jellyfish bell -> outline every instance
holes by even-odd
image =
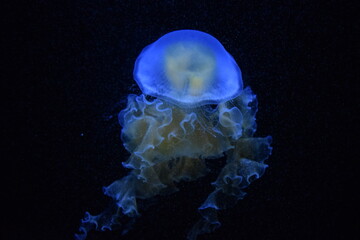
[[[134,72],[134,78],[144,94],[162,99],[182,107],[188,108],[201,106],[207,104],[215,104],[235,98],[241,93],[243,86],[241,71],[233,58],[216,38],[204,32],[193,30],[181,30],[168,33],[144,49],[136,60]]]

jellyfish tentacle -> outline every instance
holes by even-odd
[[[202,217],[194,226],[188,234],[188,240],[194,240],[198,235],[211,232],[221,225],[217,217],[217,210],[223,210],[234,206],[237,202],[239,200],[243,199],[246,194],[243,190],[250,185],[250,183],[259,178],[263,175],[268,165],[264,163],[271,153],[272,148],[270,146],[272,140],[270,136],[263,138],[258,138],[242,139],[237,142],[235,148],[228,153],[227,163],[221,171],[216,181],[211,184],[216,188],[208,197],[203,204],[199,207],[199,211]],[[252,159],[244,158],[245,157],[252,157]]]
[[[219,129],[224,131],[224,127],[231,127],[225,131],[233,130],[233,133],[236,134],[236,128],[232,128],[233,124],[241,124],[243,136],[239,138],[233,137],[233,148],[227,151],[227,162],[221,171],[216,181],[211,184],[216,188],[208,197],[205,201],[199,208],[199,212],[201,217],[189,232],[187,236],[188,240],[195,240],[198,235],[211,232],[221,226],[217,216],[217,211],[232,207],[237,203],[237,201],[244,198],[246,194],[243,190],[253,181],[261,177],[264,173],[267,166],[264,162],[270,155],[272,150],[270,146],[272,139],[270,136],[263,138],[254,138],[252,137],[256,129],[255,115],[257,111],[257,102],[256,97],[252,92],[250,88],[246,88],[238,98],[224,104],[220,109],[223,113],[228,111],[227,108],[230,109],[236,108],[240,110],[243,118],[238,118],[236,114],[226,116],[227,120]]]

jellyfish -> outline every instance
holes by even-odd
[[[130,228],[134,221],[142,213],[137,201],[150,199],[161,194],[170,194],[178,190],[177,184],[182,181],[194,181],[210,173],[206,163],[224,157],[227,161],[212,184],[214,189],[198,208],[199,219],[187,234],[188,240],[195,240],[198,235],[211,232],[221,226],[217,216],[218,211],[232,207],[245,196],[244,190],[249,184],[263,175],[268,165],[264,163],[271,153],[271,137],[255,137],[257,104],[256,96],[249,87],[243,88],[241,71],[234,59],[216,38],[204,32],[193,30],[178,30],[165,35],[144,49],[136,60],[134,70],[134,79],[142,91],[140,95],[130,94],[127,99],[127,107],[119,113],[119,122],[122,127],[121,136],[125,149],[130,153],[129,158],[121,164],[130,171],[128,175],[103,188],[104,194],[112,199],[111,205],[103,212],[98,215],[92,215],[87,212],[81,222],[79,233],[75,235],[76,239],[83,240],[91,229],[103,231],[119,227],[125,234]]]

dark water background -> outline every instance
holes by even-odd
[[[16,128],[4,128],[4,133],[9,134],[10,147],[4,147],[15,172],[4,183],[15,183],[4,196],[11,201],[3,215],[2,239],[44,239],[48,240],[70,239],[77,230],[85,211],[96,214],[104,209],[109,199],[102,194],[102,186],[106,186],[127,173],[119,163],[129,156],[122,146],[117,114],[126,104],[126,95],[140,92],[132,77],[133,66],[136,58],[144,47],[170,31],[182,29],[196,29],[209,33],[218,39],[233,56],[242,70],[245,86],[251,86],[258,97],[259,104],[257,136],[273,136],[273,154],[267,162],[270,166],[265,175],[247,189],[248,195],[234,207],[220,214],[221,228],[209,235],[204,235],[198,239],[344,239],[357,239],[358,235],[353,235],[355,226],[359,227],[358,206],[352,203],[360,189],[355,187],[355,163],[360,157],[353,151],[357,142],[352,139],[358,132],[359,87],[353,83],[359,80],[359,75],[354,74],[355,56],[359,53],[354,34],[359,31],[358,22],[352,19],[357,5],[350,2],[321,1],[89,1],[35,1],[21,5],[21,11],[14,10],[18,5],[14,1],[4,9],[8,15],[3,21],[9,26],[16,25],[8,35],[3,47],[11,52],[17,66],[13,69],[4,65],[4,70],[16,79],[16,86],[9,88],[10,98],[7,105],[13,112],[3,115],[22,121]],[[211,176],[190,184],[180,184],[181,191],[161,199],[146,211],[129,234],[121,237],[119,232],[92,232],[87,239],[185,239],[186,232],[198,218],[197,208],[212,190],[209,184],[216,176]]]

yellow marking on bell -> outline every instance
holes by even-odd
[[[180,96],[184,96],[188,95],[193,96],[198,96],[204,93],[211,85],[216,63],[214,56],[210,50],[200,44],[191,42],[183,42],[174,44],[168,47],[165,52],[164,61],[165,74],[174,93]]]
[[[201,95],[203,93],[204,87],[204,78],[199,77],[197,76],[193,76],[195,77],[190,77],[189,82],[188,91],[190,95],[194,96]]]

